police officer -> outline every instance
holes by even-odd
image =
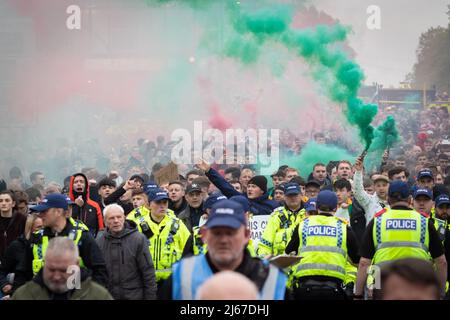
[[[150,205],[145,203],[135,208],[127,215],[127,219],[130,220],[134,221],[138,220],[143,221],[144,218],[150,215],[151,210],[150,209]],[[157,187],[152,187],[155,185],[148,185],[151,187],[147,187],[145,194],[146,198],[150,200],[155,192],[161,191],[162,190]],[[174,218],[176,218],[176,216],[173,210],[167,208],[166,213],[166,214]],[[142,231],[142,227],[138,224],[138,229],[141,233]]]
[[[351,263],[355,264],[359,262],[358,247],[356,237],[345,220],[333,216],[337,209],[338,199],[335,193],[329,190],[323,190],[317,195],[316,206],[317,214],[309,214],[295,229],[291,240],[286,249],[286,253],[296,252],[303,258],[298,264],[292,267],[291,274],[294,298],[300,300],[322,299],[344,300],[347,296],[344,290],[343,283],[346,278],[346,266],[349,259]]]
[[[169,213],[168,204],[168,195],[166,191],[158,188],[149,193],[150,209],[146,215],[139,213],[144,211],[144,207],[137,208],[135,212],[130,213],[127,218],[137,224],[139,231],[146,235],[150,242],[149,248],[156,272],[156,279],[158,287],[162,280],[168,278],[172,271],[172,265],[183,257],[192,253],[192,237],[189,231],[183,222]]]
[[[265,260],[257,258],[252,258],[246,248],[250,235],[243,207],[234,201],[230,200],[223,200],[215,204],[212,208],[211,213],[205,225],[204,239],[208,246],[208,253],[183,259],[173,266],[173,274],[164,284],[160,299],[192,300],[196,298],[199,287],[214,274],[221,271],[234,271],[242,274],[251,280],[258,289],[260,299],[277,300],[284,299],[286,292],[286,276],[282,271]]]
[[[200,254],[205,254],[207,251],[207,247],[206,243],[204,243],[202,235],[202,230],[201,226],[194,228],[193,240],[194,244],[193,249],[195,255]],[[219,192],[214,192],[206,199],[203,206],[206,213],[205,214],[206,220],[210,213],[212,206],[219,201],[228,199]],[[243,196],[239,195],[230,198],[230,200],[241,204],[244,209],[245,215],[248,223],[250,212],[250,204],[247,198]],[[256,257],[255,246],[254,242],[250,238],[247,247],[247,249],[252,257]]]
[[[448,219],[450,215],[450,196],[446,194],[442,194],[435,198],[435,207],[433,219],[434,225],[440,236],[443,241],[448,237],[449,232],[448,223]]]
[[[368,269],[370,265],[382,266],[392,261],[404,258],[417,258],[426,260],[433,259],[441,284],[441,289],[443,294],[447,275],[447,265],[442,244],[438,234],[428,214],[415,211],[409,207],[411,197],[410,197],[408,185],[404,182],[400,181],[394,181],[389,185],[388,196],[388,201],[391,209],[386,208],[375,214],[374,218],[368,224],[361,246],[361,257],[358,270],[357,281],[355,291],[355,298],[362,299],[367,278]],[[376,280],[376,273],[374,279]]]
[[[448,262],[450,259],[450,231],[448,223],[448,220],[450,216],[450,196],[446,194],[442,194],[435,198],[435,207],[434,214],[432,218],[435,227],[443,243],[445,250],[445,257]],[[447,296],[446,299],[450,298],[449,282],[447,280],[446,285],[446,292]],[[450,273],[450,264],[447,262],[447,278]]]
[[[297,183],[287,183],[285,186],[285,205],[276,209],[271,215],[259,243],[257,252],[259,256],[263,257],[272,256],[283,254],[291,238],[293,230],[298,223],[305,217],[305,211],[302,204],[302,197],[300,187]]]
[[[44,258],[48,243],[53,238],[59,236],[67,237],[74,241],[74,243],[78,245],[80,257],[80,265],[87,268],[92,274],[93,280],[105,286],[107,282],[107,272],[105,262],[102,254],[98,246],[89,231],[84,228],[76,228],[67,217],[68,203],[64,194],[48,194],[40,204],[31,208],[32,211],[37,212],[43,222],[44,228],[32,235],[30,239],[32,246],[30,255],[26,255],[25,260],[32,256],[32,260],[25,263],[31,268],[33,273],[37,274],[44,264]]]
[[[202,225],[193,228],[193,252],[195,255],[202,254],[206,253],[207,249],[207,245],[204,242],[202,238],[201,229]],[[203,219],[206,220],[208,216],[213,205],[219,201],[228,199],[224,195],[219,192],[215,192],[208,196],[208,197],[203,203],[203,210],[205,213],[200,220],[201,223]]]
[[[433,201],[433,190],[423,188],[419,188],[414,190],[413,199],[414,197],[413,204],[414,210],[421,213],[424,213],[430,217],[441,240],[444,244],[446,233],[447,223],[445,219],[441,219],[432,214],[434,210],[433,209],[434,202]]]

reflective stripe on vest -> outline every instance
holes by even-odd
[[[344,274],[346,273],[345,268],[343,268],[340,266],[328,264],[318,263],[309,263],[305,264],[301,264],[297,267],[296,271],[315,269],[322,270],[335,271]]]
[[[392,248],[405,247],[420,248],[426,251],[428,251],[428,247],[421,243],[405,241],[392,241],[390,242],[384,242],[378,245],[377,246],[376,250],[382,249],[385,248]]]
[[[330,252],[339,253],[346,257],[347,253],[343,249],[339,247],[327,246],[305,246],[307,247],[303,247],[300,249],[300,253],[309,252]]]
[[[275,266],[271,265],[269,265],[269,273],[267,278],[261,291],[261,300],[273,300],[276,292],[276,287],[279,271]]]
[[[154,271],[161,273],[167,272],[171,273],[172,272],[172,268],[167,268],[165,269],[158,269]]]
[[[174,266],[173,281],[173,290],[172,295],[173,299],[190,300],[196,299],[198,288],[208,279],[214,275],[206,259],[205,255],[200,255],[183,259]],[[273,265],[269,265],[269,273],[259,294],[260,299],[267,300],[282,300],[284,297],[287,279],[286,275]]]
[[[182,280],[182,294],[183,300],[192,300],[192,279],[195,261],[195,259],[186,259],[183,262],[182,277],[181,282]]]

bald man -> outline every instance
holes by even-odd
[[[216,274],[206,281],[198,290],[198,300],[258,300],[258,291],[254,283],[246,277],[239,273],[231,271],[223,271]]]

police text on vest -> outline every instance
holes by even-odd
[[[417,226],[416,224],[416,220],[410,219],[387,219],[386,222],[386,229],[389,230],[416,230]]]
[[[335,237],[337,232],[336,227],[320,225],[316,225],[318,226],[309,226],[307,232],[308,236],[328,236]]]

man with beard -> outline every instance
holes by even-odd
[[[106,289],[93,281],[85,269],[78,269],[79,261],[79,254],[77,245],[70,239],[63,237],[56,237],[49,241],[45,257],[45,264],[42,270],[36,275],[34,279],[18,289],[12,297],[12,300],[112,300],[112,297]],[[78,282],[72,283],[69,279],[78,271],[79,278],[79,287],[76,286]],[[68,273],[72,267],[73,271]],[[73,283],[73,286],[68,285]]]

